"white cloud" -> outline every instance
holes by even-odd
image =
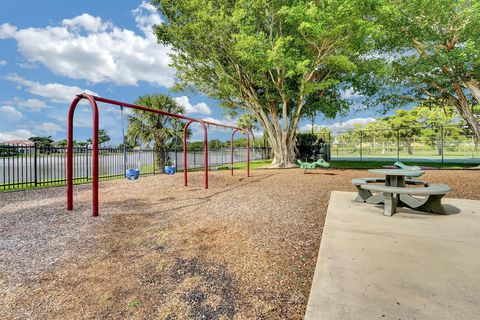
[[[344,122],[338,122],[327,126],[334,131],[345,130],[354,129],[355,125],[359,125],[363,126],[369,123],[378,120],[374,118],[353,118],[355,119],[350,119]]]
[[[106,30],[112,27],[110,22],[106,22],[108,23],[103,23],[100,17],[94,17],[88,14],[84,13],[83,14],[72,19],[65,19],[61,22],[65,26],[70,27],[74,30],[78,31],[82,29],[89,32],[101,32]]]
[[[211,109],[209,108],[207,104],[202,102],[197,104],[193,105],[189,102],[189,98],[186,96],[181,96],[173,99],[180,105],[184,107],[184,114],[187,115],[193,113],[195,113],[209,115],[212,113]]]
[[[376,121],[376,119],[371,117],[367,118],[356,118],[350,119],[344,122],[338,122],[327,126],[334,132],[345,131],[353,129],[355,125],[359,125],[363,126],[371,122]]]
[[[31,63],[41,63],[55,73],[75,79],[83,79],[95,83],[108,82],[120,85],[137,85],[140,80],[150,83],[170,88],[175,82],[175,70],[168,65],[172,62],[169,56],[171,49],[157,43],[156,39],[152,32],[152,24],[161,24],[162,20],[155,7],[143,1],[132,13],[138,27],[144,35],[137,34],[131,30],[115,27],[112,23],[90,15],[86,13],[71,19],[64,19],[60,26],[48,26],[44,28],[31,28],[19,29],[9,24],[0,25],[0,38],[12,38],[16,40],[18,51]]]
[[[215,118],[211,117],[206,117],[201,119],[202,120],[214,123],[226,125],[231,126],[236,126],[237,119],[226,118],[220,119]],[[191,140],[196,141],[203,140],[203,136],[204,132],[202,126],[199,124],[193,124],[189,127],[192,131],[192,135]],[[231,132],[231,129],[222,127],[217,127],[213,125],[209,125],[207,128],[209,134],[216,132]]]
[[[163,23],[163,22],[155,7],[149,3],[143,1],[136,9],[132,10],[137,25],[149,39],[151,36],[153,40],[156,40],[153,31],[152,27],[155,25],[159,25]]]
[[[237,119],[229,118],[218,119],[211,117],[205,117],[207,118],[203,118],[202,120],[215,123],[231,126],[236,126],[237,122]],[[221,127],[218,129],[220,129],[224,130],[225,129]],[[217,128],[213,127],[209,127],[212,129]]]
[[[87,128],[92,128],[92,108],[86,100],[81,100],[85,103],[82,106],[80,103],[75,112],[74,119],[74,127]],[[99,106],[99,110],[100,114],[99,124],[100,128],[108,129],[109,131],[114,128],[121,128],[121,120],[119,112],[112,112],[107,108]],[[65,128],[68,120],[68,112],[57,112],[59,111],[52,108],[50,112],[45,115],[54,120],[58,123],[65,124]],[[127,121],[125,119],[125,126],[127,125]]]
[[[39,66],[37,64],[33,63],[17,63],[18,66],[24,69],[35,69]]]
[[[9,132],[0,132],[0,142],[3,142],[13,140],[25,140],[33,136],[34,136],[31,131],[23,129],[13,131]]]
[[[0,67],[5,66],[7,63],[8,62],[4,60],[0,60]]]
[[[43,122],[43,123],[34,127],[36,132],[38,132],[43,135],[52,136],[54,136],[57,132],[62,131],[64,131],[62,127],[57,124],[50,122]]]
[[[306,125],[301,126],[298,130],[302,132],[311,132],[312,126],[311,124],[304,124]],[[319,130],[324,127],[327,127],[324,125],[320,125],[314,124],[314,126],[313,126],[315,131]]]
[[[371,122],[376,121],[376,119],[374,118],[370,117],[368,118],[355,118],[342,122],[338,122],[328,125],[322,125],[314,124],[314,130],[319,130],[322,128],[326,127],[331,129],[333,133],[347,131],[352,129],[356,126],[354,125],[359,125],[363,126]],[[311,131],[312,127],[312,125],[310,124],[306,124],[298,129],[301,131]]]
[[[22,113],[11,106],[1,106],[0,109],[0,119],[4,121],[5,120],[14,120],[12,121],[18,120],[22,117]]]
[[[57,83],[51,83],[43,84],[25,79],[15,74],[4,77],[5,79],[16,83],[22,86],[26,87],[29,92],[36,95],[47,98],[54,102],[69,102],[73,99],[75,95],[85,92],[94,95],[98,95],[98,94],[89,90],[84,89],[74,86],[69,86]]]
[[[17,29],[16,27],[11,25],[7,23],[3,23],[5,24],[0,25],[0,39],[5,39],[13,37]]]
[[[27,109],[33,112],[38,112],[43,109],[48,108],[47,104],[44,102],[40,100],[36,99],[28,99],[24,100],[20,99],[17,98],[16,100],[18,105]]]

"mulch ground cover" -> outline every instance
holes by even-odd
[[[365,170],[315,170],[308,174],[299,169],[284,170],[254,170],[252,178],[246,178],[240,170],[232,178],[226,171],[210,172],[210,189],[203,190],[203,174],[198,172],[190,174],[189,187],[182,187],[182,175],[168,176],[160,175],[143,177],[136,182],[120,180],[100,183],[100,217],[90,218],[90,185],[75,186],[75,211],[65,211],[65,187],[0,194],[0,319],[131,319],[302,319],[308,298],[330,194],[332,190],[356,191],[350,184],[351,178],[369,176]],[[480,199],[480,170],[436,170],[425,173],[424,180],[449,184],[454,189],[447,197]]]

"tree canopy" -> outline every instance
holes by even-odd
[[[313,1],[245,0],[155,0],[151,2],[158,7],[167,22],[156,27],[156,35],[161,43],[171,46],[173,50],[172,60],[180,82],[176,89],[193,89],[219,100],[226,109],[243,109],[255,115],[267,136],[274,154],[273,164],[280,167],[291,166],[295,155],[294,150],[297,126],[305,112],[320,111],[331,118],[348,105],[342,100],[342,91],[354,72],[361,72],[368,62],[358,58],[369,51],[369,35],[375,26],[370,16],[372,1],[348,0]]]
[[[35,137],[31,137],[27,140],[34,142],[39,148],[51,148],[54,141],[51,136],[33,136]]]
[[[377,87],[372,91],[376,98],[373,103],[382,103],[387,108],[394,108],[414,102],[421,103],[429,100],[435,106],[454,106],[479,140],[480,138],[480,126],[475,109],[480,102],[480,90],[478,81],[480,74],[480,2],[469,0],[411,0],[407,1],[397,0],[382,0],[377,8],[376,17],[381,31],[373,34],[376,44],[376,51],[367,57],[372,58],[377,57],[387,63],[383,73],[376,73],[358,80],[367,86],[377,81]]]

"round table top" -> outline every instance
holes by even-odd
[[[415,176],[422,175],[426,172],[419,170],[399,169],[369,169],[371,170],[367,170],[372,173],[385,175],[394,176]]]

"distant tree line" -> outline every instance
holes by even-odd
[[[473,134],[469,127],[456,111],[455,108],[446,106],[442,108],[437,106],[419,105],[409,110],[397,110],[394,115],[378,119],[365,125],[357,125],[352,129],[345,132],[337,133],[334,138],[330,129],[326,127],[322,128],[322,132],[316,132],[317,135],[322,136],[325,140],[329,134],[331,142],[337,144],[349,144],[355,149],[363,145],[369,144],[380,145],[382,149],[382,153],[399,139],[400,147],[405,148],[409,154],[413,154],[413,143],[424,145],[433,148],[438,148],[438,152],[441,153],[441,144],[445,144],[445,141],[455,141],[456,145],[467,142],[471,142]],[[443,147],[449,147],[447,144]]]

